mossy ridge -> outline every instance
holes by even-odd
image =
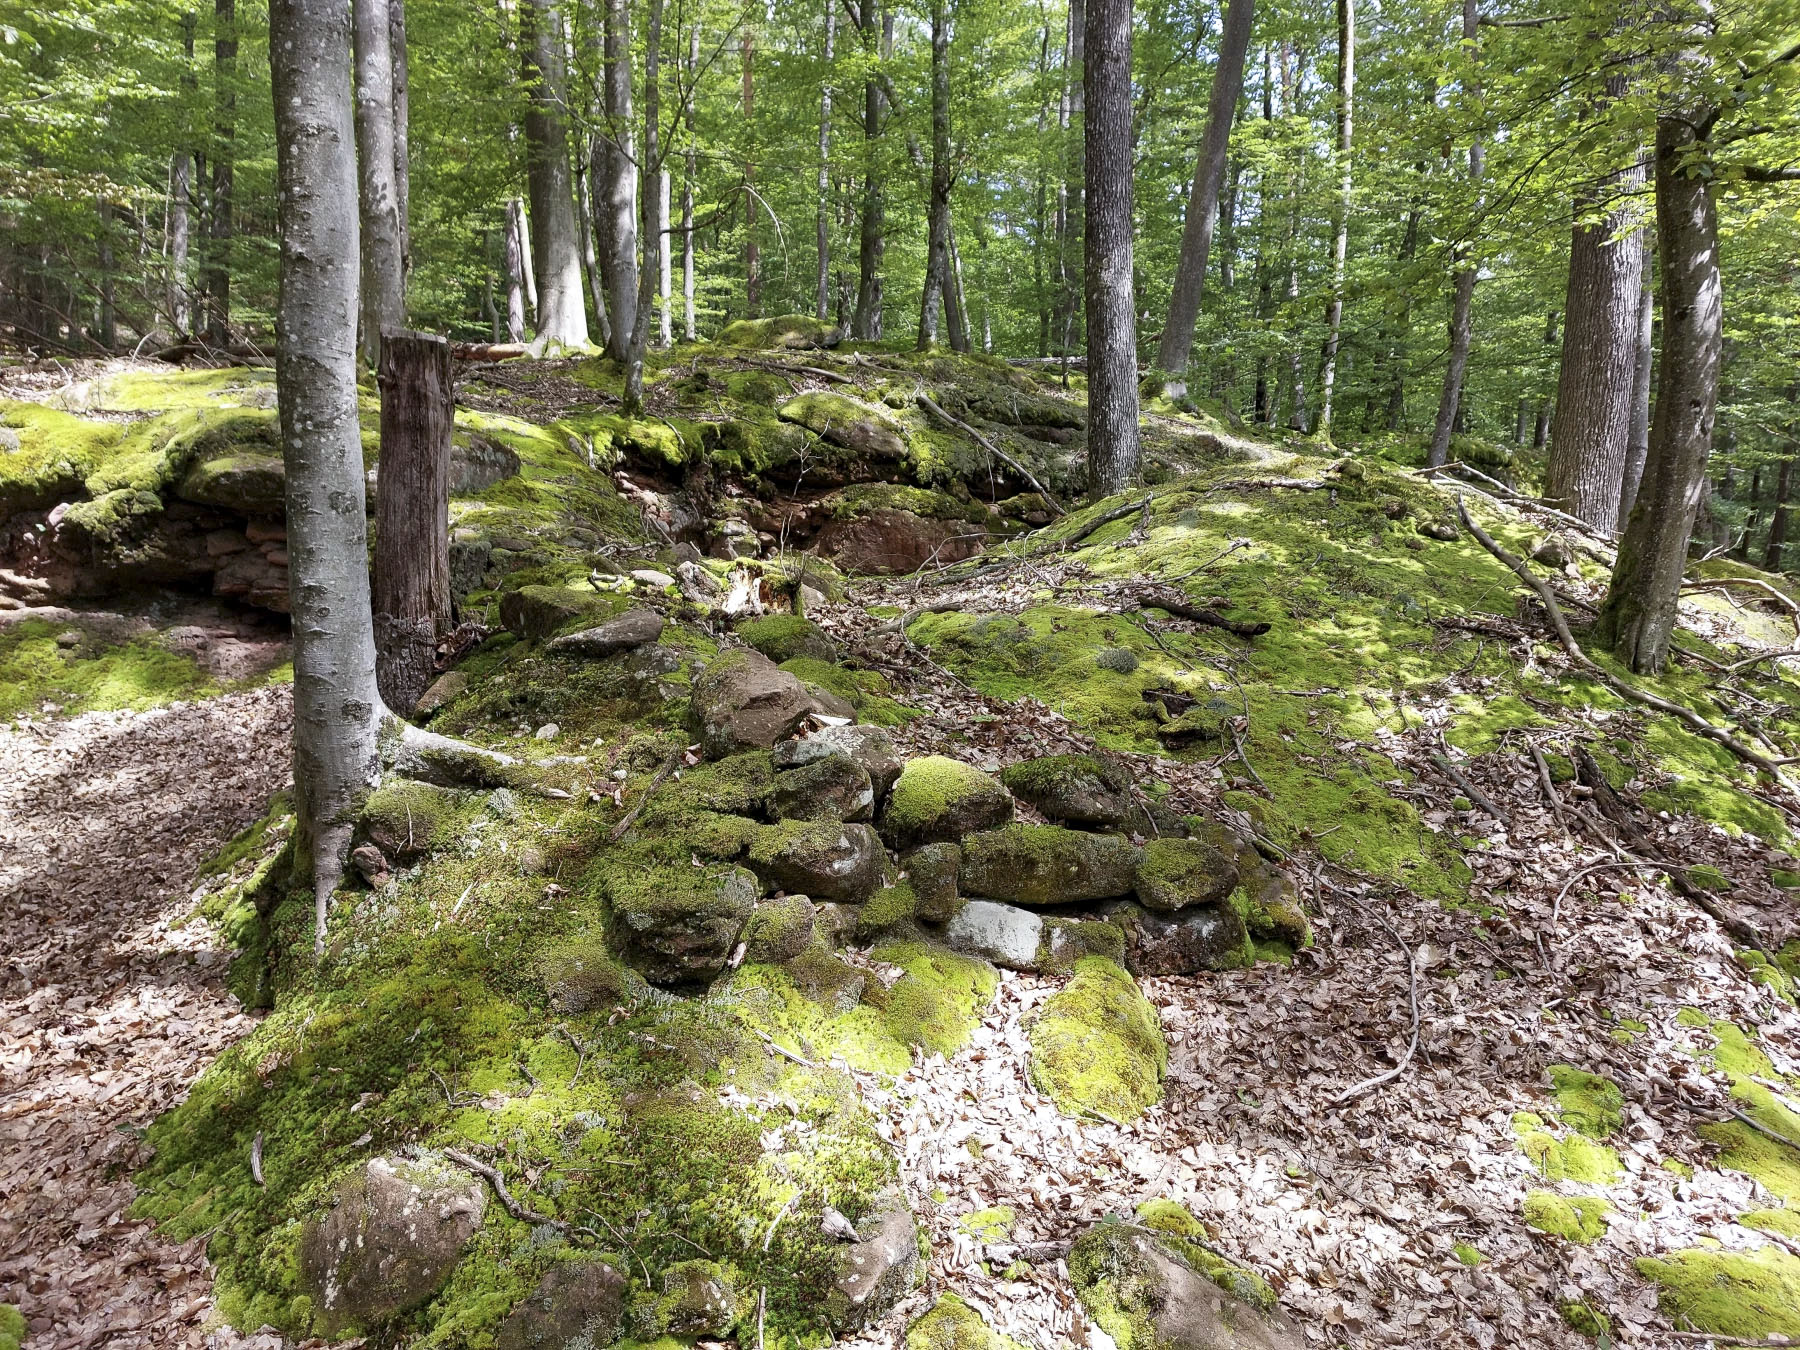
[[[1047,1001],[1029,1026],[1031,1080],[1067,1115],[1092,1115],[1119,1123],[1129,1122],[1160,1099],[1168,1054],[1158,1014],[1123,967],[1102,957],[1084,957],[1076,962],[1074,975],[1064,989]]]
[[[0,399],[0,427],[17,432],[19,448],[0,451],[0,519],[22,511],[46,508],[81,494],[87,479],[125,435],[125,429],[116,424],[87,419],[37,403]]]
[[[1681,1319],[1700,1331],[1755,1341],[1777,1335],[1800,1338],[1800,1259],[1773,1245],[1765,1245],[1747,1253],[1704,1247],[1677,1252],[1666,1258],[1640,1258],[1633,1263],[1639,1274],[1659,1286],[1658,1308],[1670,1320]]]
[[[89,652],[86,641],[73,648],[64,648],[56,641],[63,629],[42,619],[28,619],[0,628],[0,720],[39,712],[46,703],[55,704],[64,716],[93,711],[144,710],[174,701],[206,698],[225,691],[189,654],[169,650],[153,637],[138,638]],[[278,673],[246,680],[241,687],[249,687],[279,677]]]

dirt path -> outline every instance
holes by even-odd
[[[0,1302],[16,1303],[29,1320],[31,1348],[201,1346],[213,1304],[200,1240],[177,1248],[125,1216],[143,1128],[179,1099],[212,1058],[253,1024],[223,986],[224,959],[202,924],[178,930],[198,863],[263,810],[289,777],[290,690],[270,688],[139,713],[99,713],[0,733]]]

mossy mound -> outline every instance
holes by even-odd
[[[1612,1185],[1623,1176],[1623,1168],[1617,1152],[1577,1132],[1560,1138],[1550,1132],[1542,1118],[1532,1113],[1522,1112],[1513,1117],[1513,1126],[1521,1151],[1532,1159],[1545,1179],[1553,1181],[1570,1181],[1591,1185]]]
[[[768,349],[809,349],[835,345],[838,334],[836,329],[822,320],[804,315],[791,314],[759,319],[741,319],[728,324],[715,340],[722,346]]]
[[[967,834],[1002,824],[1012,813],[1012,798],[995,779],[966,763],[939,755],[909,760],[892,789],[881,819],[882,833],[892,846],[902,848],[933,842],[955,842]]]
[[[1210,1245],[1212,1236],[1203,1223],[1177,1201],[1159,1197],[1141,1204],[1135,1216],[1138,1223],[1158,1235],[1160,1241],[1191,1268],[1210,1279],[1225,1291],[1266,1313],[1276,1308],[1277,1299],[1272,1287],[1260,1274],[1222,1258]]]
[[[1526,1226],[1579,1245],[1593,1243],[1606,1232],[1605,1216],[1612,1208],[1604,1199],[1588,1196],[1565,1197],[1546,1190],[1533,1190],[1527,1194],[1524,1204],[1523,1216]]]
[[[1548,1068],[1560,1119],[1567,1126],[1593,1139],[1603,1140],[1623,1124],[1623,1097],[1617,1085],[1605,1077],[1565,1064],[1554,1064]]]
[[[0,1350],[19,1350],[30,1330],[20,1310],[8,1304],[0,1304]]]
[[[1020,1343],[993,1331],[978,1312],[953,1293],[944,1293],[928,1312],[911,1323],[905,1333],[905,1350],[1024,1350]]]
[[[1034,1084],[1068,1115],[1093,1115],[1120,1123],[1134,1119],[1161,1097],[1162,1081],[1167,1069],[1167,1050],[1158,1015],[1124,968],[1100,956],[1077,960],[1070,984],[1046,1002],[1030,1026],[1030,1071]]]
[[[766,616],[739,624],[736,635],[748,645],[779,664],[801,656],[827,662],[835,660],[837,653],[836,645],[817,624],[797,615],[784,614]]]
[[[0,627],[0,720],[41,712],[47,703],[68,715],[90,711],[141,710],[175,700],[207,697],[221,687],[188,654],[172,651],[150,637],[95,649],[86,640],[66,643],[60,640],[67,630],[40,619],[29,619]]]
[[[1702,1247],[1676,1253],[1666,1259],[1640,1258],[1634,1263],[1639,1274],[1659,1286],[1658,1308],[1671,1319],[1679,1319],[1704,1332],[1759,1341],[1776,1335],[1800,1339],[1800,1259],[1772,1245],[1741,1253]]]

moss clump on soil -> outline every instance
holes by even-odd
[[[45,704],[54,704],[65,716],[88,711],[142,710],[175,700],[207,697],[221,688],[189,655],[168,650],[149,637],[90,650],[87,638],[67,647],[58,641],[64,630],[44,620],[30,619],[0,628],[0,719],[39,713]]]
[[[1011,1207],[1002,1206],[969,1212],[958,1220],[958,1229],[981,1242],[997,1243],[1006,1241],[1011,1235],[1016,1221],[1016,1212]]]
[[[1025,1350],[1019,1343],[992,1330],[981,1315],[952,1292],[942,1295],[928,1312],[910,1324],[905,1334],[904,1350]]]
[[[1578,1333],[1598,1341],[1604,1337],[1610,1339],[1612,1332],[1612,1323],[1605,1313],[1597,1309],[1585,1299],[1563,1301],[1559,1306],[1559,1312],[1565,1323]]]
[[[835,654],[835,644],[818,625],[802,617],[789,614],[779,614],[750,620],[737,626],[737,636],[746,644],[778,664],[800,657],[809,657],[829,662]]]
[[[1457,1242],[1452,1248],[1452,1254],[1458,1262],[1466,1267],[1472,1268],[1481,1264],[1486,1258],[1474,1245],[1464,1242]]]
[[[1800,1206],[1800,1150],[1778,1140],[1800,1140],[1800,1114],[1790,1109],[1774,1091],[1755,1080],[1776,1078],[1773,1064],[1744,1029],[1731,1022],[1710,1017],[1696,1009],[1683,1009],[1676,1018],[1679,1025],[1710,1033],[1714,1043],[1699,1054],[1730,1081],[1732,1102],[1764,1128],[1757,1130],[1737,1119],[1701,1125],[1697,1133],[1722,1147],[1717,1165],[1751,1176],[1790,1206]]]
[[[1524,1204],[1523,1220],[1528,1227],[1580,1245],[1590,1244],[1606,1232],[1605,1216],[1612,1208],[1604,1199],[1588,1196],[1565,1197],[1546,1190],[1533,1190],[1527,1194]]]
[[[1745,1253],[1702,1247],[1675,1253],[1666,1259],[1640,1258],[1634,1263],[1639,1274],[1659,1286],[1659,1310],[1672,1319],[1683,1319],[1698,1331],[1759,1341],[1773,1336],[1800,1337],[1800,1259],[1770,1244]]]
[[[1563,1124],[1595,1140],[1605,1139],[1623,1124],[1623,1098],[1619,1088],[1607,1078],[1564,1064],[1554,1064],[1548,1070],[1552,1083],[1552,1092],[1558,1104],[1558,1114]]]
[[[1121,1123],[1134,1119],[1161,1097],[1162,1080],[1167,1068],[1167,1049],[1157,1012],[1124,969],[1103,957],[1084,957],[1076,963],[1074,975],[1066,987],[1047,1001],[1030,1026],[1030,1073],[1035,1084],[1066,1114],[1095,1116]]]
[[[1513,1126],[1521,1151],[1534,1160],[1543,1178],[1554,1181],[1568,1180],[1583,1184],[1611,1185],[1623,1175],[1622,1163],[1615,1151],[1577,1132],[1560,1138],[1549,1132],[1543,1120],[1533,1113],[1523,1112],[1514,1115]]]

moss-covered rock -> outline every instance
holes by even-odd
[[[1156,1234],[1164,1246],[1192,1269],[1206,1276],[1221,1288],[1266,1313],[1274,1311],[1277,1301],[1273,1289],[1262,1276],[1249,1269],[1226,1260],[1211,1245],[1211,1235],[1204,1224],[1179,1202],[1163,1197],[1149,1200],[1140,1205],[1135,1216],[1138,1224]]]
[[[610,912],[626,958],[651,980],[672,984],[711,979],[724,968],[762,890],[753,873],[731,865],[695,868],[684,863],[658,863],[626,853],[601,859],[595,871]]]
[[[913,888],[905,882],[883,886],[857,909],[853,936],[859,941],[866,941],[911,928],[917,913],[918,902]]]
[[[721,346],[765,349],[807,350],[835,346],[840,335],[838,330],[824,321],[807,315],[790,314],[759,319],[741,319],[728,324],[719,334],[717,341]]]
[[[1004,769],[1000,781],[1019,799],[1030,803],[1051,821],[1078,827],[1105,830],[1121,829],[1132,820],[1134,810],[1121,778],[1091,755],[1059,754],[1021,761]]]
[[[1023,1350],[1019,1343],[992,1330],[981,1314],[953,1293],[945,1292],[929,1311],[911,1323],[905,1333],[905,1350]]]
[[[1541,1176],[1550,1181],[1571,1181],[1588,1185],[1612,1185],[1624,1174],[1617,1152],[1576,1131],[1559,1138],[1547,1128],[1544,1121],[1534,1113],[1522,1112],[1515,1115],[1512,1123],[1521,1150],[1537,1164]]]
[[[508,592],[501,597],[498,614],[503,627],[525,640],[543,640],[579,623],[588,623],[611,614],[617,606],[617,601],[592,591],[562,586],[528,585]]]
[[[471,794],[442,788],[407,778],[389,777],[365,801],[359,827],[359,837],[376,845],[390,862],[409,862],[453,845],[479,810],[478,799]]]
[[[1100,900],[1131,894],[1142,853],[1121,836],[1092,834],[1056,826],[1015,824],[970,835],[963,840],[958,882],[962,893],[1029,905],[1044,906]]]
[[[797,958],[812,945],[815,933],[816,907],[806,895],[792,895],[759,903],[742,932],[746,962],[753,964],[778,964]]]
[[[1167,1068],[1167,1049],[1157,1012],[1124,969],[1101,957],[1079,959],[1069,984],[1045,1003],[1031,1024],[1029,1067],[1033,1082],[1068,1115],[1093,1115],[1119,1122],[1132,1120],[1160,1098],[1162,1081]]]
[[[655,1305],[653,1328],[641,1328],[661,1335],[716,1338],[729,1332],[736,1317],[737,1283],[730,1268],[716,1261],[695,1259],[676,1263],[663,1270],[662,1295]]]
[[[1588,1196],[1565,1197],[1550,1191],[1540,1189],[1528,1192],[1524,1204],[1523,1218],[1528,1227],[1579,1245],[1590,1244],[1606,1233],[1606,1215],[1612,1208],[1603,1198]]]
[[[496,1350],[564,1350],[571,1344],[607,1345],[618,1335],[622,1320],[627,1279],[601,1258],[574,1256],[551,1266],[531,1294],[514,1306],[497,1331]]]
[[[1122,929],[1125,945],[1124,964],[1136,976],[1183,974],[1245,968],[1255,963],[1256,950],[1238,906],[1226,905],[1190,909],[1174,915],[1156,914],[1133,902],[1110,905],[1105,910],[1106,920]]]
[[[772,809],[778,818],[809,821],[866,822],[873,818],[875,801],[874,786],[867,771],[847,755],[835,754],[778,774],[773,782]]]
[[[572,1015],[632,1003],[648,994],[649,987],[643,975],[617,959],[602,933],[590,931],[550,944],[535,960],[549,1005],[559,1013]]]
[[[281,516],[285,510],[285,472],[283,460],[275,455],[240,454],[206,460],[191,467],[176,486],[176,494],[187,501],[224,508],[246,515]]]
[[[886,411],[840,394],[824,391],[813,391],[801,395],[778,408],[780,420],[804,427],[829,443],[876,460],[897,461],[905,456],[907,445],[903,431]]]
[[[981,1016],[992,1003],[997,986],[997,975],[990,964],[924,941],[887,941],[871,951],[874,959],[901,967],[904,973],[890,988],[873,981],[865,990],[864,998],[883,1012],[894,1035],[904,1043],[919,1046],[928,1052],[949,1055],[964,1045]]]
[[[1671,1319],[1680,1318],[1701,1331],[1755,1341],[1777,1336],[1800,1339],[1800,1259],[1771,1244],[1746,1252],[1703,1247],[1678,1252],[1665,1259],[1641,1258],[1634,1263],[1639,1274],[1659,1286],[1658,1309]]]
[[[880,838],[869,825],[828,821],[786,821],[756,830],[747,855],[748,864],[768,885],[820,899],[859,902],[869,897],[880,886],[888,861]]]
[[[780,769],[798,768],[833,755],[845,755],[869,773],[879,803],[885,800],[905,765],[889,734],[879,726],[853,724],[827,727],[779,744],[774,751],[774,765]]]
[[[791,734],[821,706],[819,699],[795,676],[776,667],[767,657],[749,649],[734,649],[720,654],[694,679],[690,720],[709,758],[719,758],[746,750],[765,750]]]
[[[1229,896],[1239,883],[1238,869],[1231,857],[1200,839],[1156,838],[1146,845],[1135,873],[1135,893],[1140,903],[1154,911],[1173,912],[1194,906],[1213,905]]]
[[[943,923],[950,921],[963,905],[957,881],[961,863],[961,848],[950,842],[924,845],[906,854],[901,863],[917,896],[919,917],[932,922]]]
[[[829,662],[838,659],[837,644],[815,623],[797,615],[779,614],[753,619],[739,625],[736,631],[742,641],[778,664],[801,656]]]
[[[880,818],[881,832],[890,845],[901,850],[931,842],[956,842],[968,834],[996,827],[1012,817],[1013,799],[1003,786],[992,777],[964,762],[939,756],[909,760],[896,781]]]
[[[1099,920],[1053,917],[1045,919],[1035,969],[1042,973],[1069,974],[1084,957],[1101,957],[1115,964],[1123,964],[1125,955],[1125,935],[1118,926]]]
[[[858,1242],[841,1247],[838,1259],[838,1277],[826,1306],[827,1313],[839,1334],[855,1332],[878,1320],[918,1284],[923,1277],[923,1263],[918,1225],[897,1191],[889,1196],[885,1204],[857,1226]]]

